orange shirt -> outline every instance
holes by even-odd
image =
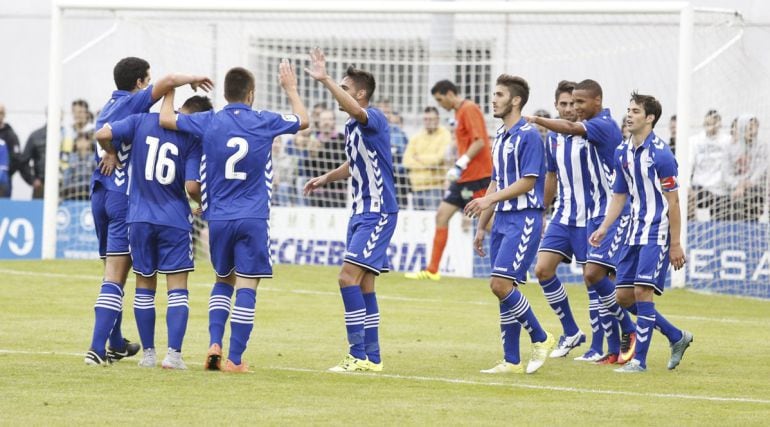
[[[493,165],[492,163],[491,148],[484,118],[479,106],[473,102],[465,99],[455,113],[456,125],[455,133],[458,152],[458,158],[466,153],[473,141],[481,139],[484,142],[484,146],[469,163],[467,168],[462,173],[457,182],[461,183],[491,177]]]

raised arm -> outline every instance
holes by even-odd
[[[178,130],[176,119],[176,114],[174,110],[174,100],[175,90],[173,89],[166,93],[162,103],[159,117],[160,121],[160,126],[166,129],[173,130]]]
[[[279,79],[282,87],[287,95],[293,113],[299,116],[300,120],[300,125],[299,129],[302,130],[309,128],[309,117],[306,108],[300,98],[297,88],[297,79],[294,67],[287,59],[283,59],[279,67]]]
[[[587,134],[586,129],[580,122],[573,122],[562,119],[551,119],[535,116],[527,116],[525,117],[528,122],[542,126],[554,132],[567,134],[584,136]]]
[[[153,102],[159,99],[171,90],[184,85],[189,84],[192,90],[195,91],[200,88],[206,92],[209,92],[213,87],[213,83],[208,77],[183,74],[169,74],[160,79],[152,88],[152,96]]]
[[[325,57],[323,52],[318,48],[314,48],[310,53],[311,65],[304,70],[313,78],[321,83],[327,88],[339,104],[341,109],[346,112],[357,121],[365,125],[368,121],[368,117],[365,109],[360,106],[358,102],[331,78],[327,73],[325,65]]]

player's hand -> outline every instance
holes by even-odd
[[[462,168],[456,165],[455,165],[447,171],[446,175],[446,179],[451,183],[456,182],[460,177],[462,173]]]
[[[297,77],[295,71],[294,65],[284,58],[279,65],[279,82],[281,86],[285,91],[296,90],[297,88]]]
[[[199,204],[195,209],[192,210],[192,214],[195,216],[201,216],[202,214],[202,208]]]
[[[322,187],[327,183],[327,179],[325,175],[320,176],[311,179],[305,184],[303,193],[306,197],[311,194],[318,188]]]
[[[110,176],[116,168],[120,168],[120,163],[117,157],[117,153],[111,153],[105,152],[101,159],[98,165],[101,173],[106,176]]]
[[[312,78],[319,81],[329,78],[326,70],[324,53],[322,52],[320,48],[316,47],[310,51],[310,58],[311,62],[309,67],[304,68],[305,72],[309,74]]]
[[[606,227],[600,226],[597,230],[593,232],[589,238],[589,243],[595,247],[599,247],[603,239],[606,237],[607,231]]]
[[[484,239],[486,232],[483,228],[479,228],[476,233],[474,238],[473,245],[475,251],[479,256],[483,257],[487,254],[484,250],[483,245]]]
[[[675,270],[678,270],[685,266],[686,260],[685,254],[681,245],[676,243],[676,245],[672,244],[670,250],[670,261]]]
[[[524,119],[529,123],[536,124],[536,122],[537,116],[523,116]]]
[[[471,200],[466,206],[464,210],[465,215],[471,217],[478,217],[483,211],[487,209],[492,205],[492,201],[487,196]]]
[[[210,92],[213,88],[213,82],[208,77],[202,76],[194,76],[194,81],[190,83],[190,86],[193,91],[197,91],[197,89],[201,89],[205,92]]]

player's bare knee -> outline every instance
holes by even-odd
[[[634,286],[634,295],[635,301],[640,302],[651,302],[653,299],[654,292],[652,287],[648,286]]]
[[[535,274],[538,280],[542,282],[550,279],[555,276],[555,269],[543,262],[538,261],[535,267]]]
[[[591,285],[595,284],[605,277],[607,275],[606,270],[602,267],[590,263],[585,266],[584,270],[583,275],[585,282]]]
[[[346,263],[344,263],[342,268],[339,273],[338,278],[338,282],[340,287],[347,287],[357,285],[361,285],[365,271],[359,267]]]
[[[494,294],[500,299],[504,298],[510,293],[513,286],[511,280],[504,279],[497,277],[492,277],[490,281],[490,288],[493,294]]]
[[[632,306],[635,302],[635,293],[634,289],[628,288],[620,288],[616,290],[616,300],[618,304],[625,308]]]

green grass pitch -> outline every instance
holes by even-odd
[[[695,333],[695,341],[678,369],[667,372],[668,342],[658,333],[654,334],[646,374],[618,375],[609,368],[576,362],[571,359],[586,348],[581,346],[566,359],[550,359],[535,375],[491,376],[478,373],[501,358],[497,304],[485,280],[445,279],[438,283],[407,282],[398,274],[385,275],[377,280],[382,320],[381,341],[385,371],[378,374],[333,374],[325,371],[344,357],[346,346],[342,308],[334,267],[276,266],[275,279],[263,281],[258,296],[255,327],[244,358],[252,365],[250,374],[237,375],[202,371],[202,364],[208,343],[207,305],[213,274],[206,262],[190,278],[191,313],[183,351],[189,371],[138,368],[136,358],[126,359],[109,368],[85,367],[82,357],[90,341],[94,303],[100,282],[101,264],[97,261],[0,262],[0,425],[74,425],[114,423],[141,425],[276,425],[281,424],[346,425],[613,425],[767,425],[770,414],[770,302],[671,290],[656,305],[672,322]],[[522,287],[544,327],[558,336],[561,328],[537,285]],[[582,286],[567,286],[571,303],[582,330],[589,331],[586,294]],[[139,341],[132,310],[133,280],[129,280],[125,308],[124,331],[129,338]],[[165,298],[161,290],[157,299],[156,345],[165,349]],[[525,362],[529,354],[528,336],[522,335],[522,357]]]

